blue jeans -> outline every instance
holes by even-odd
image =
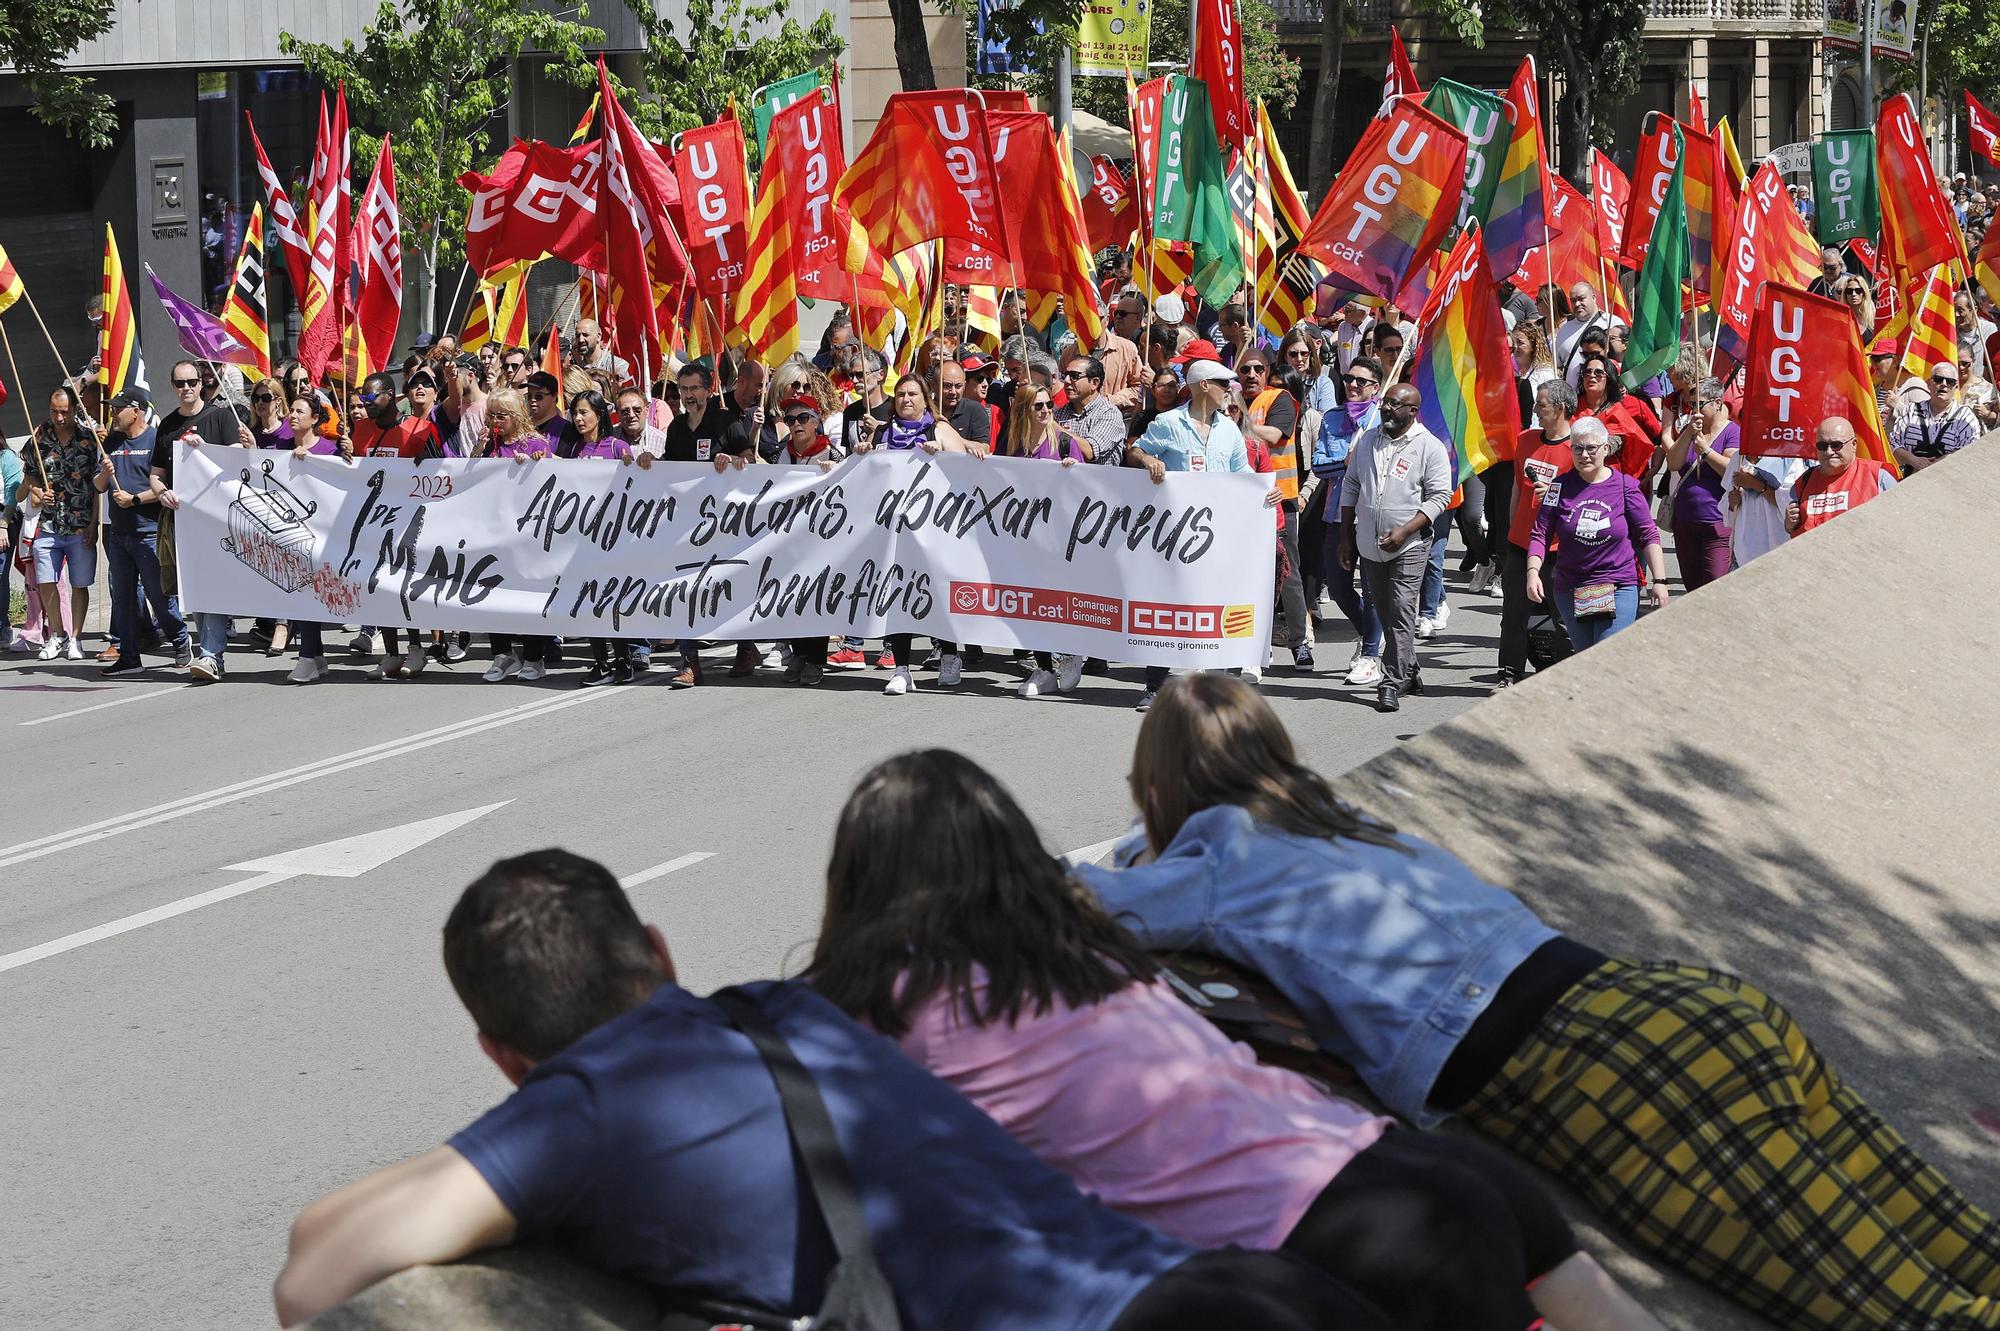
[[[1339,562],[1338,521],[1331,524],[1321,544],[1321,578],[1329,595],[1361,640],[1363,655],[1378,659],[1382,649],[1382,632],[1380,622],[1363,581],[1358,578],[1358,570],[1343,569]],[[1338,517],[1338,495],[1346,469],[1345,463],[1337,463],[1322,472],[1322,483],[1329,493],[1328,508]]]
[[[205,612],[195,612],[194,617],[197,640],[197,655],[211,657],[216,662],[219,672],[225,654],[228,633],[232,620],[231,616]]]
[[[1571,589],[1558,587],[1553,591],[1554,606],[1575,651],[1580,651],[1635,623],[1638,610],[1638,589],[1636,585],[1619,585],[1616,590],[1614,613],[1581,619],[1574,612],[1574,596]]]
[[[122,653],[138,656],[144,632],[140,597],[152,608],[162,638],[178,646],[188,638],[188,632],[178,615],[173,600],[162,593],[156,533],[106,529],[105,540],[111,598],[111,632]]]
[[[1418,615],[1423,618],[1434,618],[1445,599],[1444,568],[1452,526],[1452,515],[1448,512],[1440,516],[1434,526],[1428,560],[1422,579]]]

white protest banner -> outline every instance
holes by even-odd
[[[709,465],[661,463],[647,469],[600,461],[295,459],[289,452],[175,447],[175,541],[184,608],[291,620],[586,637],[765,641],[822,635],[909,632],[997,647],[1085,653],[1127,663],[1198,667],[1260,666],[1270,628],[1276,533],[1263,476],[1173,473],[1156,486],[1144,471],[958,455],[863,454],[833,468],[758,466],[718,474]]]

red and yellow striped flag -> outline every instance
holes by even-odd
[[[25,293],[25,285],[4,248],[0,248],[0,312],[3,312],[20,300]]]
[[[1941,263],[1931,271],[1920,295],[1910,303],[1909,339],[1904,348],[1900,364],[1904,372],[1917,377],[1926,377],[1932,365],[1941,361],[1957,365],[1956,327],[1951,277],[1947,266]]]
[[[1975,277],[1983,289],[1996,301],[2000,301],[2000,226],[1989,226],[1977,256],[1975,266]],[[11,272],[11,265],[4,271]]]
[[[127,387],[138,355],[137,327],[125,273],[111,226],[106,223],[103,266],[103,313],[100,332],[100,378],[106,400]]]
[[[1000,292],[998,288],[990,286],[967,286],[963,292],[966,341],[990,355],[997,354],[1002,340]]]
[[[482,281],[477,287],[461,325],[459,340],[461,349],[466,352],[475,352],[492,341],[495,312],[494,292]]]
[[[255,363],[241,367],[252,383],[271,374],[263,241],[263,212],[261,203],[253,206],[236,263],[232,285],[221,314],[222,323],[235,338],[255,354]]]
[[[794,223],[791,178],[803,178],[802,163],[793,149],[798,136],[778,134],[775,124],[747,229],[747,253],[750,257],[742,286],[735,295],[734,322],[749,344],[755,359],[772,366],[791,356],[799,346],[797,262],[800,237]]]

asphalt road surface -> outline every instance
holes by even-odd
[[[0,662],[0,729],[10,780],[0,807],[0,1068],[0,1326],[26,1328],[253,1328],[274,1325],[267,1293],[299,1206],[370,1169],[434,1145],[505,1093],[445,981],[438,932],[459,891],[494,858],[555,844],[601,859],[626,880],[643,915],[665,929],[687,985],[697,990],[798,969],[809,954],[834,818],[855,778],[884,755],[918,746],[955,746],[995,770],[1023,802],[1056,853],[1107,842],[1131,820],[1124,778],[1137,725],[1138,671],[1124,667],[1063,699],[1020,701],[1011,667],[972,672],[953,695],[925,684],[900,700],[880,697],[881,672],[832,673],[817,691],[785,687],[773,671],[676,694],[658,669],[632,687],[579,690],[574,667],[536,685],[481,683],[485,654],[403,683],[366,683],[356,659],[335,654],[329,678],[307,689],[283,682],[290,664],[253,655],[241,639],[224,684],[196,688],[166,669],[101,681],[93,663]],[[1338,773],[1455,714],[1487,694],[1500,604],[1454,579],[1451,624],[1423,653],[1430,693],[1378,715],[1369,690],[1341,686],[1352,637],[1337,617],[1322,629],[1319,675],[1274,668],[1262,685],[1312,764]]]

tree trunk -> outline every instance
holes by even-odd
[[[1591,194],[1589,155],[1592,144],[1593,111],[1591,86],[1592,70],[1565,31],[1561,36],[1561,53],[1565,75],[1564,92],[1557,105],[1561,146],[1561,174],[1589,198]]]
[[[1322,22],[1319,44],[1320,72],[1312,108],[1307,167],[1309,201],[1314,208],[1325,195],[1334,178],[1333,151],[1338,90],[1346,32],[1346,0],[1322,0]]]
[[[937,85],[928,45],[922,0],[888,0],[894,33],[894,45],[902,86],[905,91],[934,90]]]

